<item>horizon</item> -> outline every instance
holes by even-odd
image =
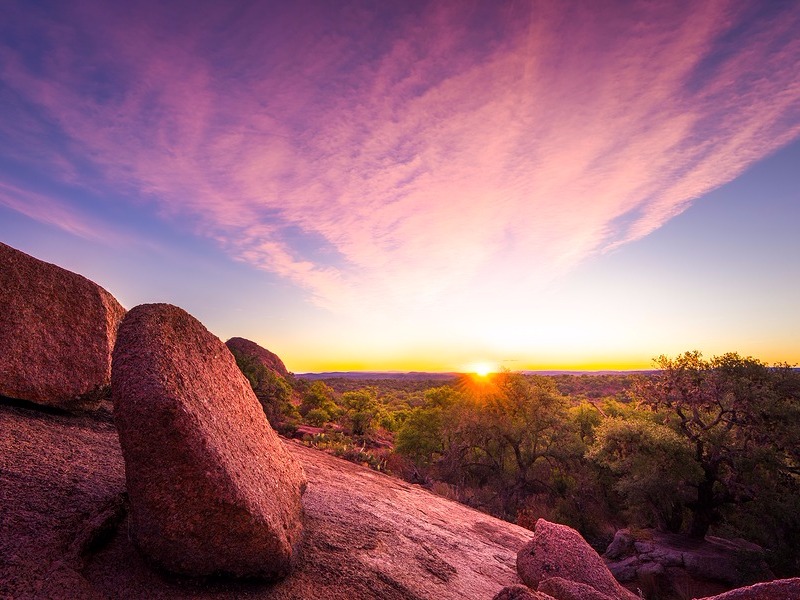
[[[292,372],[651,371],[654,357],[698,350],[707,358],[733,352],[769,363],[800,364],[800,235],[800,4],[747,1],[705,3],[451,2],[378,3],[356,0],[238,6],[209,2],[143,2],[124,7],[92,0],[76,4],[9,2],[0,31],[0,242],[98,282],[126,307],[164,301],[186,309],[221,339],[242,336],[278,354]]]

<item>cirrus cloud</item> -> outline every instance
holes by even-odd
[[[0,126],[0,133],[31,168],[53,177],[105,191],[113,201],[145,203],[161,216],[216,241],[234,257],[291,280],[306,289],[315,302],[336,311],[418,310],[470,296],[481,302],[488,284],[524,294],[594,255],[647,236],[702,196],[800,135],[800,6],[719,1],[700,3],[419,2],[398,8],[351,1],[336,7],[311,1],[280,9],[263,5],[235,8],[217,3],[111,8],[104,2],[38,12],[19,7],[2,29],[0,78],[11,108]],[[39,201],[22,212],[48,221],[47,202]],[[19,211],[19,194],[0,196],[0,202]]]

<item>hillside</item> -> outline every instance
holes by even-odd
[[[415,486],[289,441],[283,444],[302,465],[310,481],[304,499],[306,531],[293,574],[277,584],[187,579],[160,574],[150,568],[129,540],[124,497],[124,467],[117,437],[107,404],[97,413],[76,416],[43,411],[33,406],[7,403],[0,406],[0,536],[0,596],[11,598],[41,597],[48,598],[312,598],[349,599],[490,598],[505,586],[516,583],[516,553],[531,535],[529,531],[439,497]]]

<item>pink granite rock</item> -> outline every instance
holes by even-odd
[[[549,595],[536,591],[530,589],[525,586],[518,585],[504,587],[492,600],[555,600]]]
[[[590,585],[569,580],[559,577],[552,577],[543,580],[538,587],[538,592],[547,594],[558,600],[611,600],[612,597],[598,591]]]
[[[793,578],[789,579],[776,580],[736,589],[725,593],[710,597],[705,598],[700,600],[796,600],[800,599],[800,578]]]
[[[110,293],[88,279],[54,265],[39,260],[0,242],[0,375],[0,395],[70,410],[96,407],[110,382],[111,356],[118,325],[126,311]]]
[[[115,419],[123,451],[131,512],[132,534],[141,550],[153,561],[169,571],[191,575],[226,575],[272,579],[288,574],[302,530],[302,496],[306,476],[269,425],[255,395],[227,348],[189,313],[168,304],[150,304],[132,308],[121,325],[113,359],[112,385]]]
[[[264,348],[256,343],[244,338],[238,337],[234,337],[225,342],[226,346],[232,351],[238,352],[246,356],[254,357],[261,364],[269,370],[282,377],[286,377],[288,372],[282,360],[275,354]]]
[[[558,577],[571,581],[588,585],[615,600],[636,600],[637,596],[622,587],[614,578],[599,555],[585,541],[578,532],[567,526],[548,522],[540,518],[536,524],[533,539],[519,551],[517,559],[517,570],[520,577],[530,588],[537,589],[543,580],[553,577]]]

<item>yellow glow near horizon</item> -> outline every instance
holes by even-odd
[[[469,371],[475,374],[480,377],[486,377],[491,373],[497,371],[496,366],[490,363],[486,362],[481,362],[477,363],[470,365]]]

